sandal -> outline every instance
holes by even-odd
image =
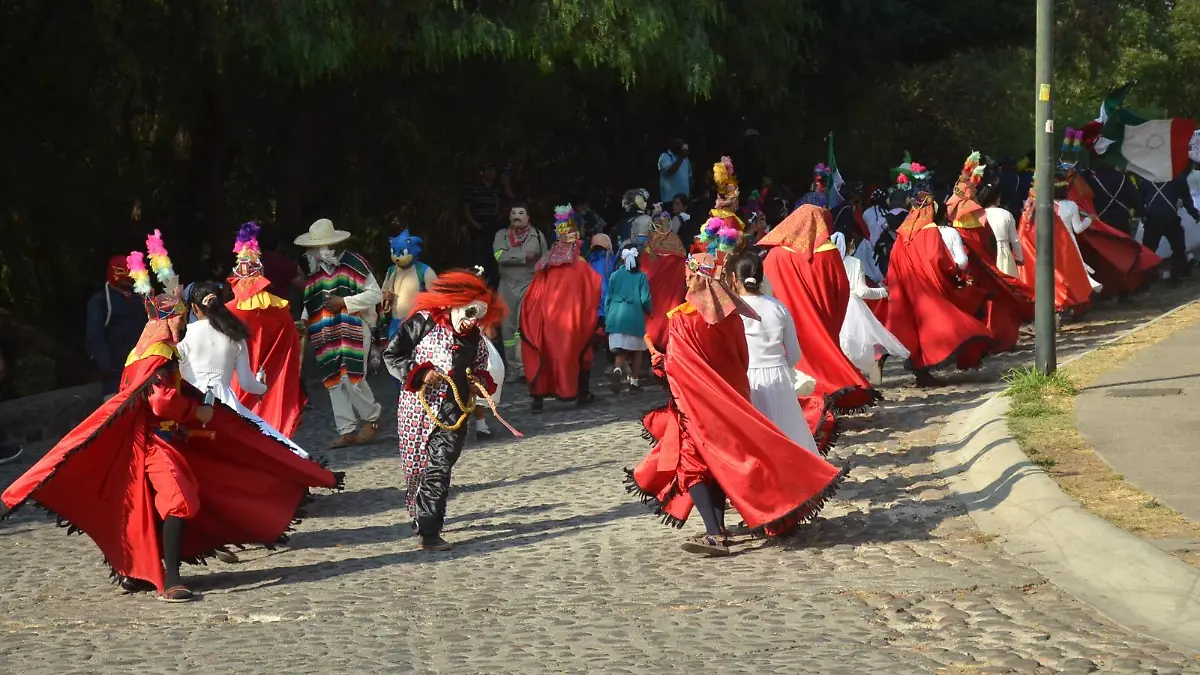
[[[186,586],[175,586],[165,590],[163,594],[160,595],[156,598],[160,601],[172,603],[178,603],[187,602],[192,600],[196,597]]]
[[[235,564],[241,561],[236,554],[224,548],[219,548],[215,550],[215,557],[220,561],[227,564]]]
[[[730,554],[730,549],[727,542],[723,541],[712,535],[702,534],[691,538],[682,544],[681,548],[685,551],[691,553],[703,554],[711,556],[726,556]]]
[[[343,434],[331,442],[329,446],[330,449],[338,449],[352,446],[357,444],[358,440],[357,436],[353,434]]]

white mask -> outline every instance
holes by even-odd
[[[310,271],[315,274],[320,267],[332,268],[336,267],[340,261],[340,257],[334,249],[325,247],[307,249],[305,255],[309,263]]]
[[[487,304],[481,301],[475,301],[465,306],[459,307],[451,308],[450,312],[451,322],[456,332],[460,334],[465,334],[477,326],[487,313]]]

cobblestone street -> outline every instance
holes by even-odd
[[[943,374],[950,386],[931,390],[910,389],[911,377],[890,365],[881,406],[847,420],[832,461],[854,467],[844,487],[817,520],[786,544],[749,543],[728,559],[705,559],[682,553],[682,536],[702,528],[694,517],[682,533],[664,526],[622,486],[622,467],[632,467],[648,448],[639,435],[638,413],[663,399],[660,391],[600,397],[586,412],[550,401],[543,416],[530,416],[520,387],[506,387],[504,413],[528,438],[511,439],[493,422],[499,440],[469,443],[455,473],[446,538],[457,546],[448,554],[417,551],[404,511],[394,434],[362,448],[326,452],[332,431],[328,400],[319,389],[298,441],[347,475],[345,493],[318,495],[287,549],[245,551],[240,564],[184,568],[185,577],[204,598],[183,606],[156,602],[150,594],[127,596],[109,582],[97,550],[86,537],[69,536],[32,507],[0,525],[5,575],[0,579],[1,673],[42,673],[317,672],[579,672],[731,672],[897,675],[907,673],[1172,673],[1200,671],[1194,656],[1117,627],[1016,562],[976,530],[929,460],[941,421],[999,387],[1002,373],[1031,359],[1029,349],[987,362],[982,372]],[[1158,313],[1153,307],[1100,309],[1089,322],[1064,327],[1062,357]],[[31,446],[21,463],[0,468],[5,485],[46,449]],[[393,384],[385,379],[374,383],[376,395],[394,410]]]

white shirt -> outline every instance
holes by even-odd
[[[257,380],[249,365],[247,344],[243,341],[235,342],[215,329],[207,319],[201,319],[187,326],[185,337],[177,346],[180,357],[180,371],[183,378],[202,392],[218,386],[229,389],[236,371],[240,388],[248,393],[260,395],[267,391],[267,386]]]
[[[1078,206],[1074,201],[1068,200],[1060,200],[1055,202],[1057,207],[1057,211],[1064,224],[1068,226],[1073,235],[1084,231],[1090,227],[1091,223],[1091,217],[1081,217]]]
[[[740,297],[760,316],[759,320],[742,317],[744,325],[749,355],[749,368],[763,368],[782,367],[791,370],[801,360],[801,353],[794,321],[788,310],[779,300],[763,295],[746,294]]]
[[[1023,260],[1019,238],[1017,234],[1015,217],[1006,209],[995,207],[990,207],[985,210],[987,222],[991,228],[997,241],[998,245],[1007,245],[1013,253],[1015,260],[1019,261]]]
[[[938,229],[945,246],[951,255],[956,265],[961,269],[965,269],[969,261],[961,236],[954,227],[948,226],[939,226]]]
[[[879,238],[887,224],[886,214],[882,207],[874,206],[866,211],[863,215],[864,220],[868,226],[870,241],[872,247],[877,243]]]

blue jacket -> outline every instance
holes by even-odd
[[[598,315],[602,318],[605,314],[609,279],[615,268],[615,256],[605,249],[597,247],[588,253],[587,260],[592,269],[600,276],[602,283],[602,293],[600,303],[598,307]]]
[[[648,280],[645,274],[640,271],[632,272],[621,266],[610,278],[608,284],[605,315],[606,323],[605,329],[608,334],[621,334],[641,336],[646,332],[645,316],[652,311],[651,297]]]

